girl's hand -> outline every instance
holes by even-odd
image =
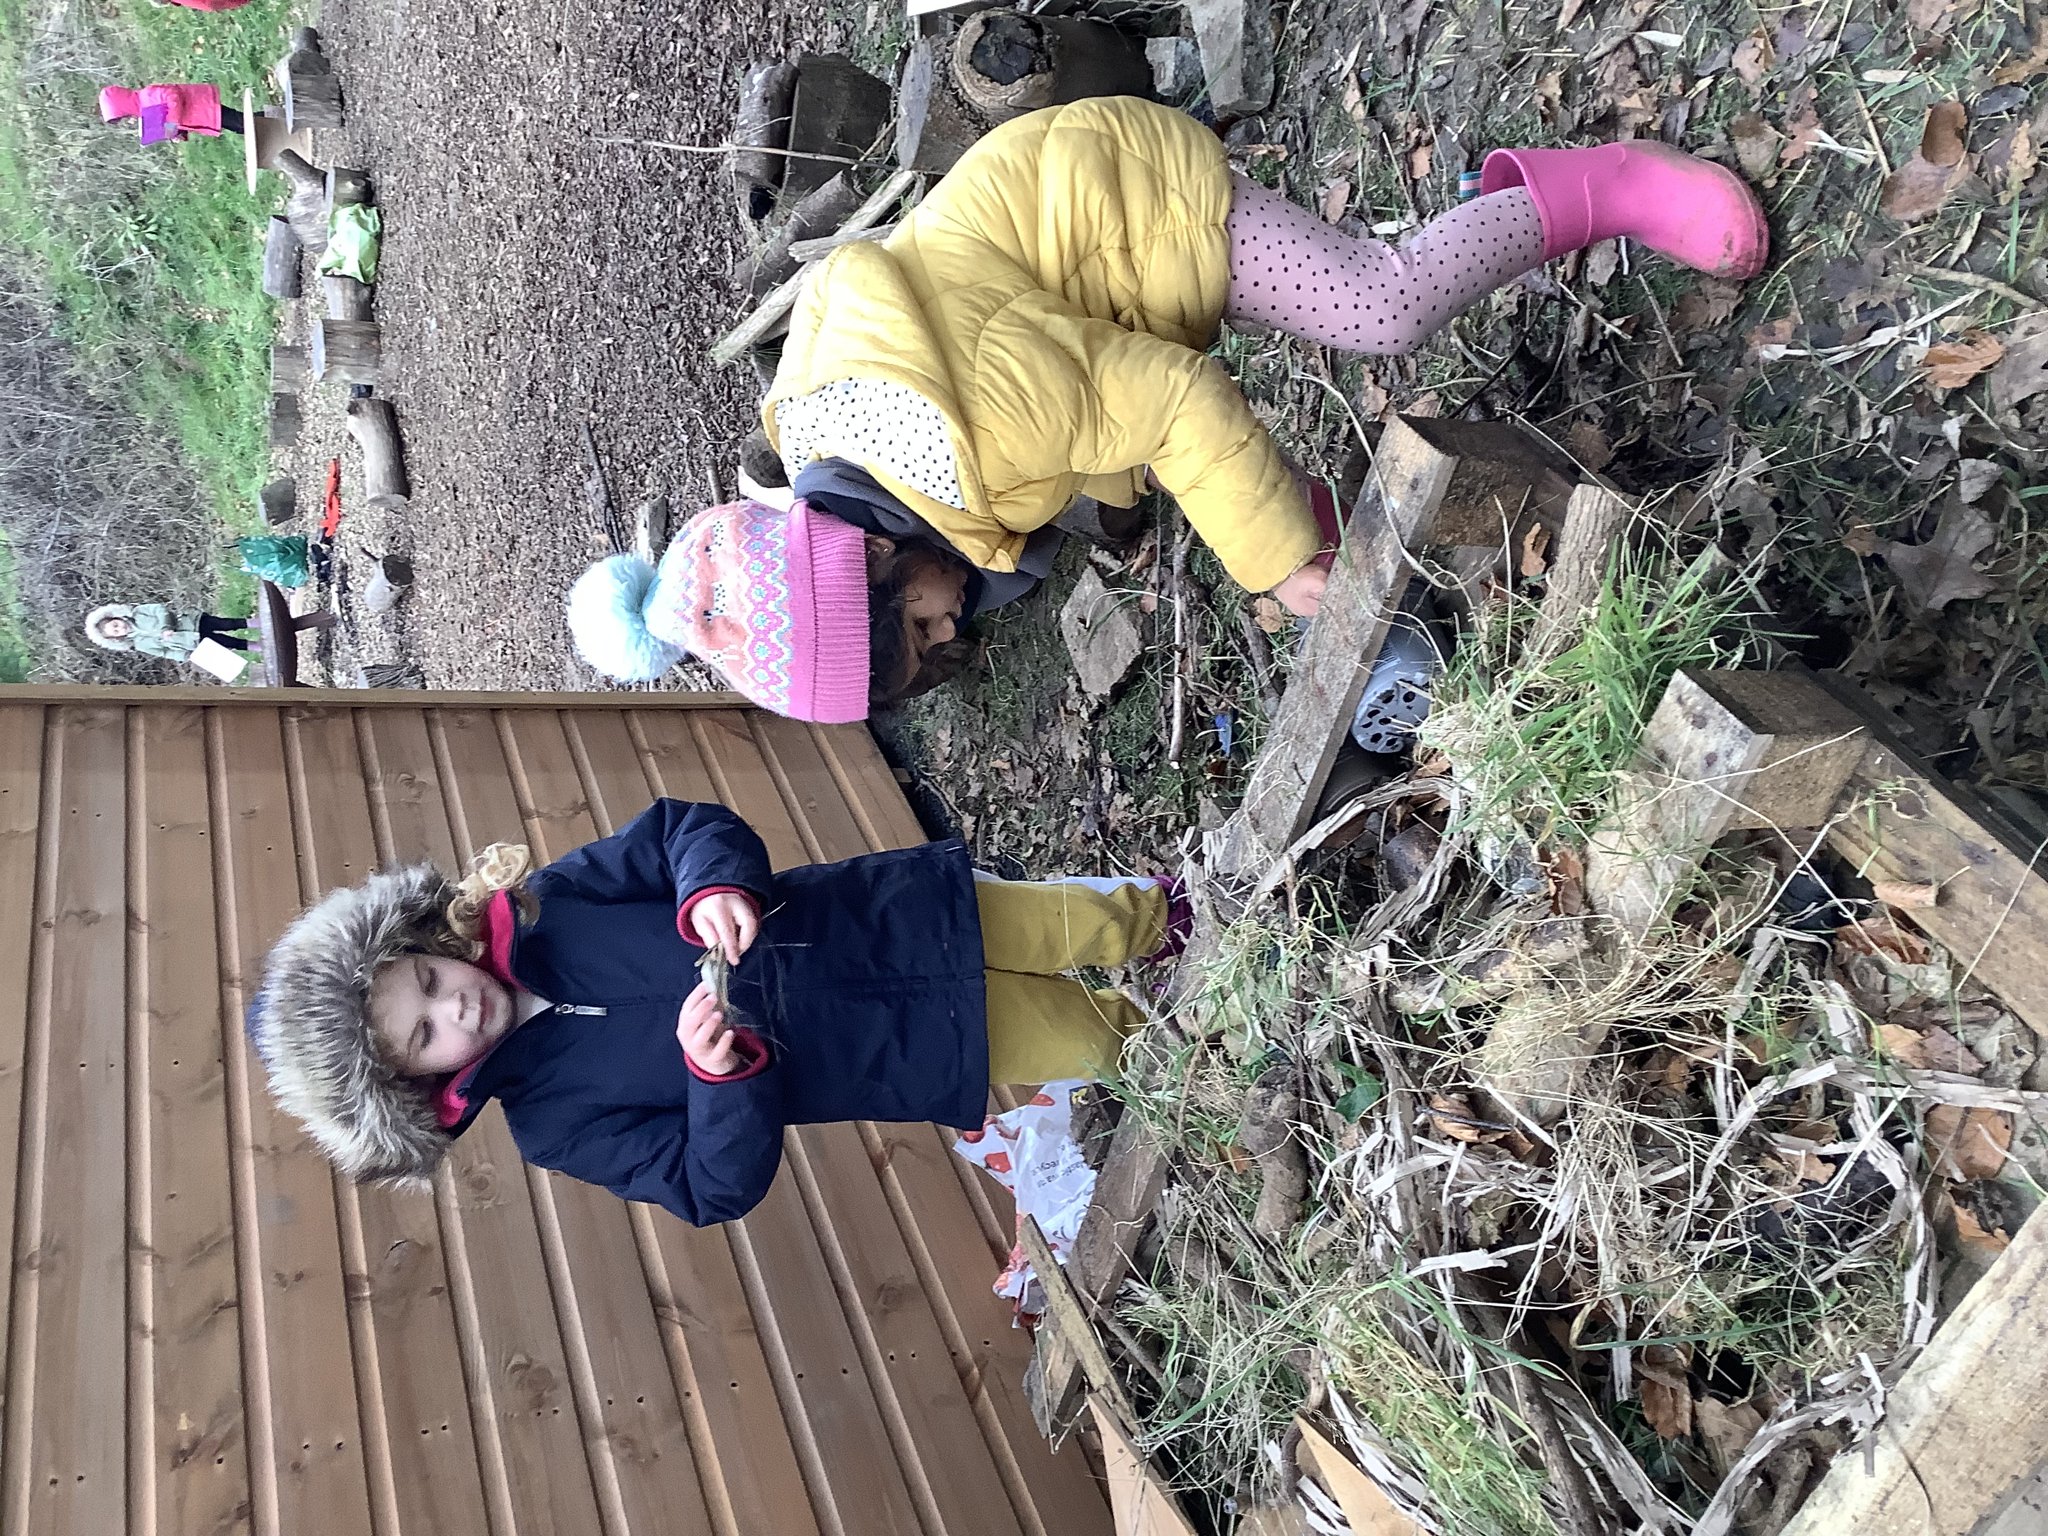
[[[1310,562],[1297,570],[1271,589],[1270,595],[1293,613],[1302,617],[1312,617],[1317,613],[1327,585],[1328,571]]]
[[[687,998],[678,1016],[677,1039],[686,1056],[703,1073],[714,1076],[728,1075],[739,1067],[741,1060],[709,984],[700,983]]]
[[[702,898],[691,908],[690,917],[700,943],[707,949],[721,949],[729,964],[736,964],[752,943],[758,931],[759,921],[752,899],[738,892],[717,892]]]

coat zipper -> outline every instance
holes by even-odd
[[[559,1014],[582,1016],[604,1016],[608,1014],[607,1007],[566,1004],[555,1004],[551,1010]]]

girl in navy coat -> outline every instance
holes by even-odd
[[[355,1179],[421,1184],[489,1100],[497,1099],[527,1160],[659,1206],[698,1226],[740,1217],[765,1196],[779,1163],[785,1126],[858,1119],[980,1125],[989,1084],[1100,1073],[1144,1015],[1128,998],[1053,974],[1068,968],[1171,956],[1184,940],[1185,915],[1159,880],[1008,883],[977,875],[957,841],[772,872],[759,836],[725,807],[662,799],[625,828],[530,875],[527,849],[494,844],[459,886],[425,863],[386,872],[331,894],[299,917],[272,949],[249,1027],[276,1096],[342,1171]],[[697,966],[713,945],[731,962],[728,1019]]]

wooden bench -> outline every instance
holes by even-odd
[[[336,615],[324,609],[298,616],[292,612],[286,593],[273,582],[260,581],[255,619],[261,640],[263,681],[266,686],[277,687],[307,686],[298,679],[298,634],[302,630],[332,627]]]

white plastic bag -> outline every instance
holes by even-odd
[[[955,1148],[965,1159],[985,1169],[1014,1194],[1019,1223],[1027,1216],[1035,1218],[1055,1256],[1064,1263],[1092,1197],[1097,1174],[1087,1166],[1071,1131],[1071,1095],[1086,1084],[1080,1079],[1047,1083],[1030,1102],[1000,1116],[989,1116],[982,1130],[961,1136]],[[1043,1291],[1020,1248],[1013,1246],[1010,1261],[993,1286],[997,1294],[1012,1298],[1020,1321],[1043,1313]]]

